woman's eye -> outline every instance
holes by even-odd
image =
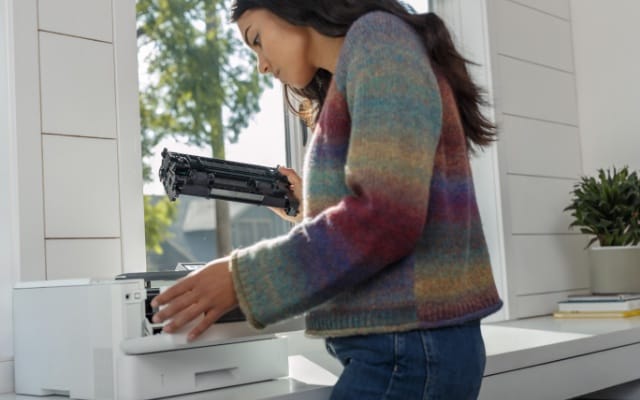
[[[261,44],[260,41],[260,35],[258,35],[260,34],[256,35],[253,41],[253,46],[259,46]]]

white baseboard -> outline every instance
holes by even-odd
[[[0,361],[0,394],[5,393],[14,393],[14,363],[12,359],[7,361]]]

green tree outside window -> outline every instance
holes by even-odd
[[[150,79],[139,92],[143,157],[150,157],[152,148],[168,136],[192,145],[211,147],[212,157],[225,158],[225,141],[234,143],[253,115],[259,112],[259,100],[263,90],[271,85],[269,77],[258,74],[252,59],[253,55],[238,38],[235,25],[228,22],[230,1],[222,0],[137,0],[137,27],[138,47],[145,55],[146,72]],[[167,236],[167,229],[175,214],[176,205],[165,198],[154,204],[145,198],[145,227],[147,251],[162,252],[161,243]],[[220,254],[227,254],[231,249],[231,228],[228,202],[216,200],[217,248]],[[143,165],[145,181],[149,181],[154,171],[147,165]]]

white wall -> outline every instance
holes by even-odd
[[[573,21],[568,0],[543,1],[535,0],[493,0],[488,3],[488,16],[491,34],[493,84],[495,93],[496,121],[500,129],[499,156],[504,218],[505,244],[509,283],[510,319],[548,313],[554,310],[556,301],[566,296],[568,292],[588,289],[589,284],[584,251],[584,238],[569,231],[570,216],[562,211],[569,201],[569,191],[582,171],[580,132],[573,53],[572,28]]]
[[[469,69],[476,83],[486,90],[487,99],[493,99],[492,77],[490,68],[491,62],[491,56],[489,44],[489,34],[485,0],[477,0],[472,2],[445,0],[432,0],[430,8],[444,19],[452,34],[458,48],[466,58],[478,64]],[[494,278],[501,298],[506,298],[508,294],[507,275],[505,259],[502,204],[500,193],[496,188],[500,187],[499,167],[497,145],[493,144],[471,158],[471,164],[478,204],[491,261]],[[504,307],[498,312],[489,317],[487,321],[505,320],[509,314],[509,303],[505,302]],[[495,120],[494,109],[491,107],[484,112],[491,120]]]
[[[473,163],[480,208],[494,266],[494,272],[501,295],[506,302],[504,317],[509,319],[550,313],[559,299],[574,291],[589,290],[588,271],[585,267],[584,238],[568,230],[569,216],[562,211],[568,202],[570,188],[582,171],[579,118],[572,40],[572,21],[569,0],[495,0],[477,1],[472,5],[464,1],[441,0],[434,2],[435,10],[442,15],[456,35],[456,41],[467,57],[482,65],[482,71],[473,68],[477,82],[487,89],[493,108],[490,113],[499,127],[499,140],[496,146],[485,153]]]
[[[492,114],[499,128],[499,144],[474,163],[474,177],[478,183],[479,202],[494,264],[501,261],[498,249],[503,248],[503,267],[495,270],[503,298],[507,301],[507,319],[550,313],[567,293],[589,291],[588,261],[584,249],[586,238],[569,229],[570,216],[562,211],[569,201],[573,184],[580,175],[611,164],[639,167],[638,150],[640,146],[640,80],[636,77],[640,69],[640,48],[636,43],[640,33],[637,21],[640,16],[640,2],[633,0],[598,1],[594,0],[490,0],[474,2],[473,7],[463,0],[433,0],[435,10],[446,19],[467,56],[483,65],[483,72],[476,79],[488,89],[493,107]]]
[[[0,0],[0,181],[4,186],[0,192],[0,354],[0,393],[11,391],[13,386],[12,337],[12,316],[11,309],[12,305],[11,288],[15,280],[14,271],[16,267],[15,232],[15,208],[17,204],[15,196],[16,190],[14,155],[15,149],[11,134],[12,128],[11,112],[9,108],[10,102],[9,83],[11,82],[8,59],[9,45],[8,34],[10,30],[8,14],[8,4],[6,0]]]
[[[616,0],[610,1],[588,0],[571,0],[571,7],[574,20],[573,28],[582,147],[585,174],[592,174],[598,169],[626,165],[635,170],[640,170],[640,45],[637,41],[640,37],[640,2],[636,0]]]
[[[135,0],[0,0],[0,144],[0,222],[0,376],[0,393],[13,389],[11,288],[16,281],[88,277],[112,277],[122,271],[146,271],[142,193],[142,165],[140,147],[137,83],[137,52],[135,26]]]

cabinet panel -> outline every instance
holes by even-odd
[[[578,292],[572,292],[568,291],[564,292],[552,292],[529,295],[521,295],[514,298],[512,303],[512,312],[510,316],[511,319],[525,318],[537,316],[548,315],[557,310],[557,302],[566,299],[569,294],[576,293],[584,293],[588,291],[583,289]]]
[[[588,253],[584,248],[588,241],[584,235],[519,235],[512,237],[513,253],[510,264],[517,274],[516,289],[518,295],[527,295],[539,293],[564,291],[589,288],[589,275]]]
[[[500,106],[504,113],[514,115],[573,125],[577,126],[578,120],[575,78],[573,74],[498,55],[499,73],[496,78],[500,89],[495,100]]]
[[[575,180],[533,177],[527,176],[512,175],[508,177],[509,202],[511,210],[512,234],[545,234],[572,233],[568,228],[571,222],[570,212],[563,212],[564,208],[569,204],[571,191],[575,182]]]
[[[567,0],[511,0],[515,3],[517,3],[536,9],[564,19],[570,19],[571,15],[569,1]]]
[[[533,9],[505,0],[500,0],[496,3],[497,45],[498,53],[568,71],[573,71],[573,56],[571,26],[569,21],[559,19]]]
[[[119,239],[46,239],[47,261],[47,280],[62,279],[95,278],[112,279],[121,272],[121,248]]]
[[[40,38],[42,117],[42,132],[87,136],[116,138],[116,124],[114,62],[112,44],[42,32]]]
[[[59,33],[110,42],[112,41],[112,9],[111,0],[38,0],[38,9],[39,29]]]
[[[87,237],[119,237],[120,229],[117,149],[115,140],[60,136],[54,135],[43,135],[43,146],[45,214],[46,237],[80,238]]]
[[[581,175],[581,164],[579,132],[577,127],[511,116],[504,116],[500,129],[500,139],[506,146],[507,169],[508,173],[575,178]]]

